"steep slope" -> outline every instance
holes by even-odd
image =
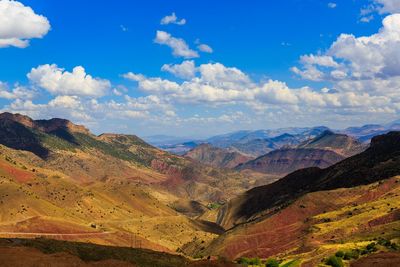
[[[333,151],[345,157],[349,157],[359,153],[363,151],[367,148],[367,145],[360,142],[356,139],[352,137],[348,136],[344,134],[337,134],[331,131],[325,131],[320,135],[313,139],[308,140],[299,145],[298,148],[308,148],[329,150]]]
[[[222,207],[218,215],[218,222],[229,230],[214,241],[203,253],[207,255],[222,255],[231,259],[245,256],[266,258],[273,256],[288,260],[296,259],[306,266],[316,266],[324,259],[340,250],[366,251],[368,255],[367,245],[377,241],[382,243],[376,249],[386,251],[388,246],[383,244],[391,244],[398,241],[398,229],[400,225],[400,213],[398,208],[400,203],[400,132],[392,132],[372,139],[371,146],[365,151],[325,169],[311,168],[297,171],[272,184],[252,189],[240,197],[234,199]],[[395,244],[388,249],[396,249]]]
[[[400,132],[390,132],[390,133],[372,138],[370,147],[365,151],[359,154],[344,160],[326,169],[314,168],[303,169],[292,173],[272,184],[255,188],[247,192],[242,196],[231,201],[221,212],[219,220],[220,224],[228,228],[235,224],[247,221],[267,214],[271,214],[281,207],[310,192],[363,185],[371,183],[400,174]]]
[[[323,260],[339,251],[345,252],[352,250],[367,254],[371,253],[366,249],[369,244],[380,242],[384,244],[398,242],[398,230],[400,226],[400,213],[398,208],[400,204],[400,177],[398,176],[383,181],[361,186],[309,193],[303,196],[272,214],[246,224],[239,225],[218,238],[204,251],[204,255],[221,255],[231,259],[236,259],[240,257],[257,257],[264,258],[273,257],[288,261],[295,260],[303,266],[319,266]],[[377,245],[376,249],[384,251],[393,251],[395,246],[388,248],[382,245]]]
[[[344,156],[338,154],[332,151],[328,150],[309,148],[294,148],[292,149],[281,149],[275,150],[265,155],[237,166],[236,170],[243,170],[248,169],[259,172],[264,173],[279,175],[287,174],[296,170],[309,167],[319,167],[324,168],[332,165],[344,159]]]
[[[208,144],[203,144],[187,152],[185,156],[194,160],[201,163],[211,166],[221,168],[233,168],[240,164],[248,161],[252,159],[252,158],[244,155],[237,152],[232,152],[225,149],[214,147]]]

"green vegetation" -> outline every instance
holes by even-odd
[[[263,262],[258,257],[252,258],[242,257],[235,261],[239,264],[247,266],[256,266],[275,267],[279,267],[281,262],[273,258],[270,258],[268,259]],[[296,266],[297,266],[298,260],[293,260],[281,266],[287,267]]]
[[[261,261],[258,257],[254,258],[241,257],[238,261],[237,259],[237,263],[244,265],[254,265],[259,266],[261,265]]]
[[[295,267],[299,266],[300,262],[300,260],[296,259],[289,261],[288,262],[281,265],[279,266],[282,267]]]
[[[34,131],[34,132],[39,138],[40,142],[44,144],[47,148],[51,149],[58,150],[70,151],[75,152],[75,149],[78,147],[77,144],[72,143],[65,140],[54,135],[46,134],[43,133],[38,131]]]
[[[267,259],[265,262],[265,266],[268,267],[279,267],[279,263],[280,264],[278,260],[271,258]]]
[[[336,257],[343,258],[345,254],[345,252],[340,250],[336,252],[335,255]]]
[[[213,203],[209,203],[207,206],[208,208],[213,210],[218,209],[221,205],[221,204],[214,202]]]
[[[345,252],[345,253],[343,257],[344,260],[358,259],[359,257],[359,251],[357,250],[352,250]]]
[[[82,146],[86,148],[93,148],[97,149],[103,153],[120,159],[136,163],[142,165],[146,166],[150,166],[151,162],[155,157],[149,153],[147,153],[143,150],[136,153],[132,153],[127,146],[116,145],[109,143],[100,141],[88,135],[80,133],[74,133],[74,138],[75,136],[77,142]]]
[[[396,243],[392,242],[389,240],[383,238],[379,238],[377,242],[378,244],[387,248],[387,249],[394,250],[398,250],[399,248],[399,247]]]
[[[336,256],[331,256],[326,260],[325,264],[334,267],[342,267],[344,266],[343,262],[341,258]]]

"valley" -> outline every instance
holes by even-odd
[[[138,262],[137,256],[130,256],[88,259],[77,256],[72,248],[86,244],[113,247],[122,252],[131,247],[130,254],[143,250],[162,253],[155,257],[161,260],[171,257],[170,261],[182,261],[177,266],[229,266],[245,258],[278,259],[282,264],[292,261],[303,266],[315,265],[340,250],[360,250],[380,238],[397,244],[400,218],[398,213],[400,189],[399,167],[400,136],[397,131],[372,138],[371,146],[346,135],[324,131],[289,148],[280,148],[257,158],[251,157],[231,149],[214,147],[208,144],[201,145],[182,156],[174,155],[151,146],[134,135],[110,134],[95,135],[85,128],[62,119],[36,120],[18,114],[4,113],[0,115],[0,194],[0,236],[3,240],[0,249],[4,254],[31,253],[41,262],[51,261],[51,256],[42,255],[36,246],[48,242],[64,242],[60,251],[72,262],[104,264],[134,264]],[[395,251],[380,244],[377,251],[390,252]],[[17,238],[23,241],[6,243]],[[152,266],[142,262],[137,266]],[[161,266],[170,266],[162,262]]]

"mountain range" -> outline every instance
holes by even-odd
[[[151,145],[134,135],[107,133],[95,135],[84,126],[75,124],[65,119],[35,120],[21,114],[1,113],[0,121],[0,259],[17,260],[22,253],[51,263],[55,254],[72,265],[82,261],[137,266],[234,266],[233,260],[239,262],[259,257],[265,259],[272,257],[285,266],[292,264],[317,265],[339,251],[358,253],[365,251],[359,262],[370,262],[377,259],[368,247],[375,242],[374,249],[383,253],[395,253],[400,219],[399,207],[400,203],[400,132],[391,132],[373,137],[370,146],[347,134],[329,131],[325,127],[297,129],[272,132],[238,133],[232,138],[244,144],[255,136],[273,140],[277,148],[257,157],[241,152],[226,141],[227,137],[215,138],[214,142],[225,145],[200,144],[182,156],[172,154]],[[371,134],[371,130],[350,130],[354,132]],[[352,259],[355,265],[359,260]]]
[[[183,142],[177,138],[169,137],[163,141],[156,136],[146,139],[152,144],[164,150],[175,154],[182,155],[199,145],[205,143],[209,144],[215,147],[223,148],[239,152],[252,157],[258,157],[277,149],[289,146],[295,146],[316,137],[327,130],[335,133],[348,135],[355,138],[362,143],[369,143],[372,137],[392,131],[400,130],[400,121],[394,121],[383,125],[375,124],[353,127],[349,127],[345,129],[339,130],[330,129],[324,126],[310,127],[301,127],[281,128],[273,130],[259,130],[251,131],[245,130],[219,135],[204,139],[195,139],[185,138]]]

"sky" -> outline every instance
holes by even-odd
[[[0,0],[0,110],[24,114],[36,119],[65,118],[88,127],[95,133],[111,132],[137,134],[141,136],[162,135],[181,136],[198,138],[244,129],[268,129],[287,127],[324,125],[335,128],[374,123],[383,123],[398,119],[400,110],[400,8],[399,0],[300,0],[268,1],[211,0],[193,1],[157,0],[137,1],[121,0],[107,1],[71,0],[67,1],[33,0],[18,1]]]

